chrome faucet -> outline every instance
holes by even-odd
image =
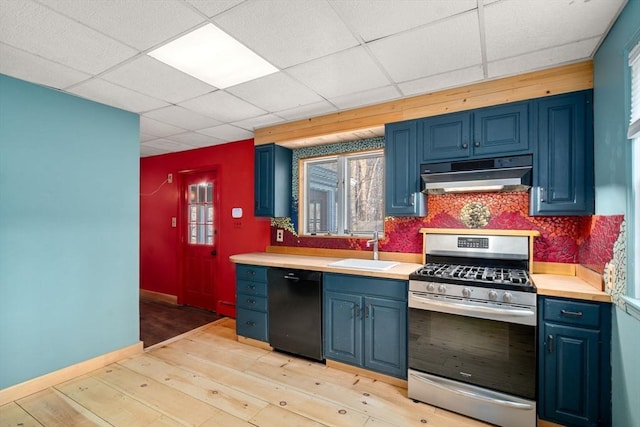
[[[366,246],[369,247],[373,242],[373,259],[378,261],[379,257],[379,233],[378,231],[374,231],[373,235],[373,239],[366,242]]]

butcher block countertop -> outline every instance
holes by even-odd
[[[408,280],[408,275],[423,265],[418,263],[402,262],[388,270],[382,271],[375,271],[351,268],[341,268],[327,265],[345,258],[261,252],[234,255],[230,257],[231,262],[242,264],[301,269],[373,277]],[[611,302],[610,296],[576,275],[546,274],[535,274],[531,275],[533,281],[537,288],[537,294],[547,296],[554,296],[603,302]]]
[[[576,276],[572,276],[553,274],[532,274],[531,277],[537,289],[538,295],[550,296],[554,296],[602,302],[611,302],[611,298],[609,294],[597,289],[584,280]]]
[[[408,280],[408,275],[423,265],[414,263],[399,262],[396,266],[384,271],[375,271],[351,268],[342,268],[327,265],[345,258],[324,257],[301,255],[295,255],[276,253],[264,253],[260,252],[235,255],[230,256],[230,260],[235,263],[288,268],[302,269],[326,272],[347,274],[404,280]]]

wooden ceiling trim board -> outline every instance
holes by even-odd
[[[380,127],[388,123],[477,108],[545,96],[593,88],[593,65],[592,60],[491,81],[478,83],[459,88],[455,88],[384,103],[268,127],[256,129],[254,141],[256,145],[274,142],[279,144],[321,137],[326,137],[329,141],[331,135],[343,133],[364,132]]]

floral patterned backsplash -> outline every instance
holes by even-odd
[[[438,195],[429,195],[427,199],[428,215],[424,217],[385,217],[385,238],[380,243],[380,250],[390,252],[422,253],[422,235],[418,232],[422,228],[469,228],[538,230],[542,234],[534,241],[534,260],[541,261],[567,263],[580,263],[601,274],[604,272],[605,264],[613,258],[613,246],[620,233],[624,215],[572,217],[574,216],[535,217],[529,216],[529,194],[525,192],[511,193],[481,193]],[[351,237],[306,237],[297,235],[294,225],[289,218],[274,218],[272,222],[271,245],[323,248],[359,250],[371,250],[365,246],[366,239]],[[283,242],[276,242],[276,232],[278,228],[285,230]]]

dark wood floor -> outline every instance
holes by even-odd
[[[197,308],[186,306],[181,306],[146,298],[140,297],[140,340],[143,341],[145,348],[174,337],[219,319],[222,317],[213,312]]]

